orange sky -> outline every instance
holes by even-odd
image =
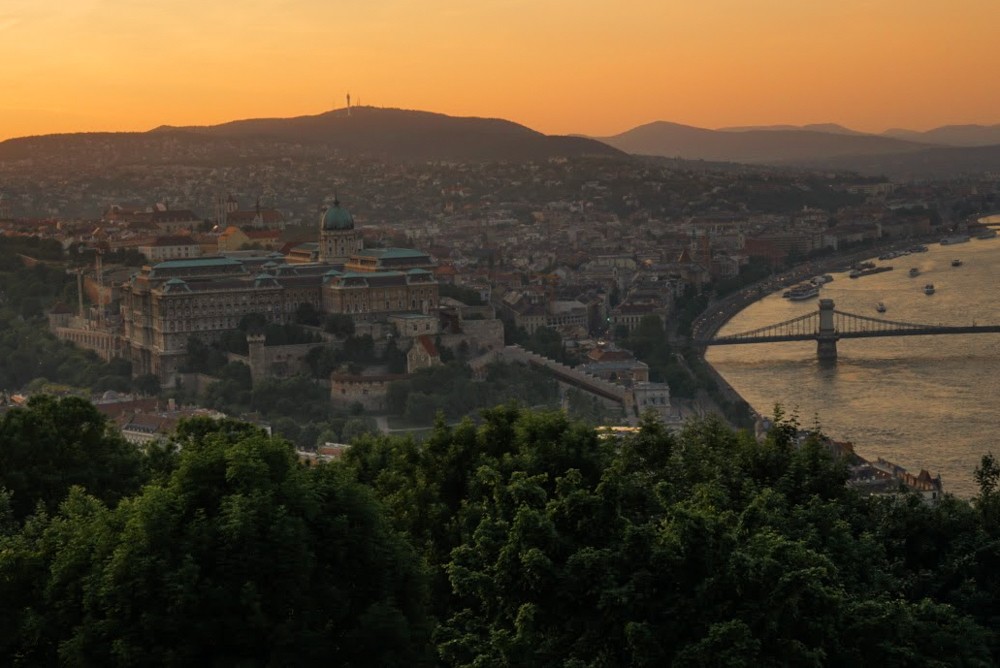
[[[363,104],[506,118],[547,133],[613,134],[656,119],[703,126],[836,122],[868,132],[893,127],[924,129],[950,123],[1000,124],[1000,0],[592,0],[139,0],[1,0],[0,5],[0,137],[82,130],[145,130],[163,124],[208,124],[241,118],[311,114],[343,105],[346,91]]]

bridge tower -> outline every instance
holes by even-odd
[[[837,358],[837,342],[838,338],[834,322],[834,300],[825,298],[819,300],[819,330],[817,338],[817,356],[820,361],[828,361],[835,362]]]

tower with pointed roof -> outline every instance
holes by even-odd
[[[323,214],[320,221],[320,241],[319,258],[321,262],[328,263],[342,264],[347,262],[349,258],[363,248],[363,240],[359,231],[355,229],[352,215],[340,205],[339,199],[335,198],[333,203]]]

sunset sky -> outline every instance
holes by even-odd
[[[892,126],[925,129],[951,123],[1000,124],[1000,0],[628,0],[621,2],[580,0],[97,0],[0,0],[0,139],[20,135],[93,130],[146,130],[162,124],[209,124],[242,118],[312,114],[344,106],[347,91],[355,103],[510,119],[546,133],[614,134],[649,121],[666,120],[705,127],[791,123],[837,122],[860,130],[880,131]]]

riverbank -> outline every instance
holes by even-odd
[[[757,301],[776,291],[824,274],[843,271],[854,264],[885,253],[906,249],[918,244],[934,244],[940,237],[936,234],[921,238],[900,240],[854,249],[849,253],[835,254],[804,263],[755,283],[721,299],[711,302],[708,307],[692,324],[692,342],[709,341],[734,316]],[[746,428],[764,417],[754,410],[751,404],[705,359],[705,348],[696,344],[695,349],[697,363],[715,386],[715,391],[708,391],[725,419],[735,428]]]
[[[940,239],[940,235],[931,235],[923,238],[899,240],[889,243],[870,246],[849,253],[832,255],[802,264],[746,287],[721,299],[709,303],[708,307],[692,324],[692,332],[691,337],[693,341],[708,341],[731,319],[738,313],[750,305],[775,291],[800,283],[816,276],[828,273],[842,271],[854,264],[888,252],[903,250],[918,244],[934,244]]]
[[[988,408],[989,398],[1000,392],[1000,334],[981,333],[974,335],[891,337],[840,341],[836,365],[822,365],[816,360],[815,341],[757,346],[708,346],[704,357],[757,412],[767,416],[777,402],[796,412],[802,420],[820,422],[823,433],[841,441],[854,442],[858,453],[870,461],[882,457],[916,473],[923,469],[942,476],[949,493],[968,497],[977,493],[973,473],[983,454],[995,448],[990,435],[995,431],[996,413]],[[1000,293],[988,287],[1000,284],[1000,242],[999,238],[952,245],[930,244],[928,252],[890,261],[897,270],[850,282],[841,274],[822,288],[823,296],[835,300],[838,310],[876,317],[875,303],[884,301],[893,320],[955,326],[1000,323]],[[720,334],[755,329],[816,311],[816,300],[794,304],[780,298],[779,290],[748,306],[725,325]],[[936,296],[927,298],[921,287],[924,282],[936,283]],[[920,268],[921,280],[910,279],[904,269],[912,265]],[[954,259],[962,259],[960,267],[953,266]]]

